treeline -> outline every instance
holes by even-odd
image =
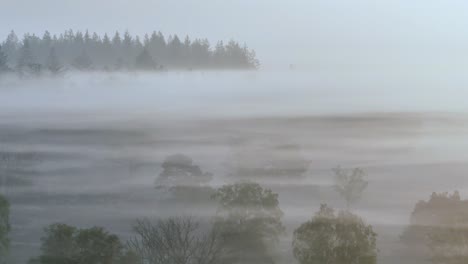
[[[186,70],[199,69],[254,69],[258,67],[259,63],[253,50],[232,40],[227,43],[219,41],[213,48],[207,39],[192,39],[188,36],[183,39],[176,35],[165,36],[160,32],[154,32],[150,35],[146,33],[143,38],[133,36],[127,31],[123,34],[117,32],[112,36],[106,34],[102,36],[94,33],[69,30],[59,35],[53,35],[47,31],[40,37],[33,34],[27,34],[20,40],[13,30],[0,46],[0,72],[13,71],[21,73],[36,73],[47,71],[55,74],[66,70],[99,71],[145,70],[150,71],[170,69],[182,69]]]

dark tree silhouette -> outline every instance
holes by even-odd
[[[174,198],[185,203],[199,202],[200,201],[205,203],[210,201],[210,197],[214,191],[214,189],[208,185],[214,176],[208,172],[203,172],[199,166],[195,164],[191,158],[182,154],[175,154],[167,157],[162,165],[163,171],[161,172],[156,180],[156,190],[169,192],[173,198]]]
[[[212,179],[213,175],[207,172],[203,172],[199,166],[193,163],[193,160],[189,157],[185,155],[181,154],[175,154],[167,157],[162,165],[163,170],[160,174],[156,181],[157,188],[171,188],[179,186],[199,186],[197,187],[206,186]]]

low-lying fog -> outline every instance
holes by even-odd
[[[296,177],[282,178],[259,176],[257,180],[279,193],[280,206],[285,213],[284,222],[289,232],[314,214],[322,202],[338,208],[345,206],[331,187],[334,167],[362,167],[368,174],[369,186],[355,210],[377,229],[380,263],[394,263],[398,255],[398,240],[416,201],[428,198],[433,191],[450,191],[458,189],[464,198],[468,193],[467,171],[468,141],[465,136],[468,131],[466,76],[452,72],[437,76],[416,76],[403,71],[389,73],[348,71],[341,74],[322,72],[260,72],[190,72],[151,74],[68,74],[59,79],[19,79],[10,76],[0,79],[0,152],[33,153],[35,160],[20,168],[1,168],[9,172],[5,191],[12,204],[12,249],[14,258],[22,262],[37,254],[43,227],[54,222],[63,222],[80,226],[103,226],[124,237],[128,236],[133,220],[137,217],[192,214],[209,215],[215,211],[211,205],[200,205],[194,209],[185,204],[164,202],[154,185],[165,157],[179,152],[190,156],[203,170],[214,173],[213,186],[237,180],[233,173],[239,165],[263,168],[272,161],[294,161],[290,164],[308,164],[306,171]],[[289,251],[290,240],[285,238],[285,251]]]

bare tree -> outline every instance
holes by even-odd
[[[128,241],[128,245],[129,249],[137,254],[141,259],[141,263],[150,264],[165,264],[169,263],[180,264],[212,264],[217,262],[222,252],[220,237],[216,231],[212,229],[207,232],[203,232],[198,222],[189,217],[174,217],[153,222],[147,219],[137,220],[134,230],[136,236]]]
[[[349,169],[343,169],[340,167],[333,169],[335,176],[335,183],[334,187],[337,192],[345,199],[348,210],[352,203],[357,202],[362,196],[363,191],[365,190],[368,185],[368,181],[365,180],[366,173],[363,169],[359,168]]]

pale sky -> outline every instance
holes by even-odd
[[[55,33],[60,33],[69,28],[94,31],[101,33],[129,30],[132,34],[141,34],[155,30],[161,30],[165,35],[174,34],[209,38],[213,44],[220,39],[226,40],[233,38],[254,48],[264,65],[285,65],[294,64],[315,67],[326,65],[333,66],[361,63],[380,64],[411,64],[424,62],[433,63],[464,64],[468,59],[466,52],[468,48],[468,1],[434,0],[387,0],[383,1],[369,0],[338,1],[328,0],[150,0],[0,0],[0,36],[3,40],[10,30],[14,29],[20,36],[27,32],[41,34],[45,30]]]

